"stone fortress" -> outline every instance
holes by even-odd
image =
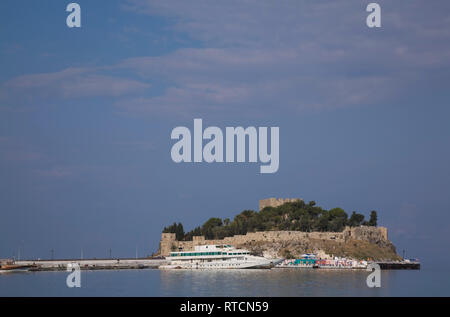
[[[395,248],[388,239],[387,227],[373,227],[361,226],[359,227],[347,227],[341,232],[311,232],[289,231],[274,231],[250,232],[245,235],[236,235],[232,237],[227,237],[221,240],[206,240],[204,236],[194,236],[192,241],[177,241],[174,233],[162,233],[159,253],[163,256],[169,256],[170,252],[182,250],[184,251],[193,250],[195,246],[209,244],[228,244],[237,247],[243,247],[251,250],[263,246],[263,249],[271,249],[271,254],[280,256],[280,249],[287,247],[301,249],[299,252],[313,252],[324,253],[322,249],[327,247],[336,250],[341,246],[349,242],[356,246],[359,241],[364,245],[371,244],[377,247],[383,248],[387,248],[391,257],[396,257]],[[292,199],[282,199],[270,198],[259,201],[260,210],[269,206],[276,207],[288,202],[298,201],[300,198]]]
[[[266,207],[277,207],[289,202],[294,202],[301,201],[304,199],[298,198],[285,198],[287,199],[279,198],[267,198],[269,199],[264,199],[259,201],[259,211],[260,211]]]

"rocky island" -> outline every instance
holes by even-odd
[[[159,253],[163,256],[169,255],[171,251],[186,250],[192,250],[196,245],[215,244],[229,244],[249,250],[256,254],[271,257],[297,258],[306,253],[315,253],[321,258],[343,257],[361,260],[386,261],[397,261],[402,259],[396,252],[395,246],[389,241],[387,228],[377,226],[377,211],[371,211],[369,220],[365,221],[365,216],[354,211],[350,216],[341,208],[326,210],[316,205],[314,201],[307,203],[298,198],[292,199],[280,199],[271,198],[259,201],[260,211],[246,210],[239,214],[231,221],[229,219],[211,218],[202,225],[188,232],[184,232],[183,226],[180,222],[164,228],[160,244]]]

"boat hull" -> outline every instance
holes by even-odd
[[[160,266],[159,268],[165,270],[181,269],[198,270],[218,270],[241,269],[269,269],[274,266],[271,260],[267,259],[262,260],[250,261],[220,261],[189,263],[176,263],[165,265]]]
[[[7,273],[22,272],[26,272],[30,270],[31,266],[25,266],[9,265],[5,265],[0,268],[0,273]]]

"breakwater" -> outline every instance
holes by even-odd
[[[384,270],[420,270],[421,266],[419,262],[411,262],[404,261],[400,262],[380,262],[376,263],[379,264],[381,269]]]
[[[165,259],[91,259],[87,260],[73,259],[66,259],[64,260],[33,260],[17,261],[13,264],[23,266],[30,266],[30,271],[66,271],[69,264],[78,264],[81,270],[110,270],[133,269],[158,269],[160,265],[165,265],[170,262]],[[342,263],[332,263],[316,261],[303,265],[295,263],[295,260],[285,260],[281,265],[275,266],[279,268],[310,268],[333,269],[365,269],[367,266],[367,262],[363,264],[360,260],[352,264],[345,265]],[[420,262],[415,262],[398,261],[400,262],[377,262],[382,270],[420,270]]]
[[[69,264],[78,264],[81,270],[104,270],[135,269],[156,269],[161,265],[167,264],[168,261],[164,259],[153,259],[144,258],[140,259],[75,259],[53,260],[31,260],[15,261],[16,265],[30,266],[32,271],[65,271]]]

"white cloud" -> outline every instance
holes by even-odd
[[[147,56],[130,58],[116,64],[94,68],[70,68],[54,73],[19,76],[0,86],[0,97],[25,98],[32,103],[38,98],[112,97],[120,112],[180,115],[188,116],[206,114],[272,115],[281,111],[292,114],[307,109],[324,109],[354,106],[366,106],[385,102],[393,96],[403,95],[415,85],[428,82],[429,74],[450,67],[450,20],[444,8],[450,8],[448,2],[439,1],[432,8],[427,4],[381,1],[383,26],[380,30],[367,29],[365,5],[359,1],[283,1],[235,0],[221,1],[195,0],[191,1],[179,0],[156,1],[150,0],[128,0],[122,7],[137,14],[156,15],[168,18],[174,30],[201,41],[201,48],[185,47],[161,56]],[[157,82],[164,88],[153,91],[147,82]],[[440,6],[443,10],[435,10]]]
[[[145,92],[150,86],[149,84],[135,80],[116,76],[103,75],[101,68],[68,68],[57,72],[33,74],[25,75],[16,77],[4,83],[0,87],[0,98],[8,100],[24,100],[30,102],[35,102],[41,99],[67,99],[89,97],[116,97],[139,92]]]
[[[157,1],[149,0],[128,0],[125,9],[141,14],[160,15],[173,19],[173,29],[202,41],[204,48],[184,48],[166,56],[134,58],[124,61],[120,66],[134,71],[144,78],[160,76],[169,82],[170,87],[161,96],[136,98],[118,103],[131,111],[156,113],[162,111],[185,114],[203,112],[254,114],[256,109],[270,116],[270,109],[282,109],[290,113],[312,108],[321,109],[381,103],[393,96],[407,93],[407,88],[421,81],[425,83],[428,73],[450,65],[450,21],[444,9],[450,7],[448,2],[440,1],[431,8],[427,3],[396,3],[381,0],[383,27],[379,30],[368,29],[365,24],[366,15],[365,5],[359,1],[270,1],[248,0],[209,1],[205,0],[186,1],[180,0]],[[444,11],[435,10],[440,6]]]

